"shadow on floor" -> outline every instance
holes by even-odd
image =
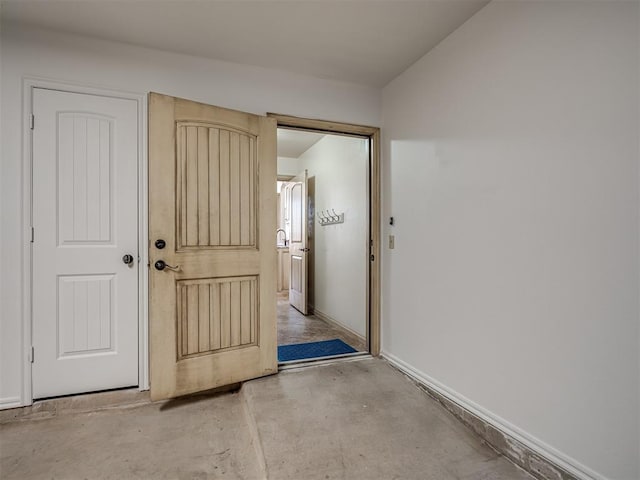
[[[164,402],[160,405],[160,411],[165,411],[195,403],[209,401],[221,395],[232,393],[237,393],[242,386],[242,383],[237,383],[209,390],[168,400]]]

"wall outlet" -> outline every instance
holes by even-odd
[[[389,235],[389,249],[394,249],[395,247],[395,236],[393,235]]]

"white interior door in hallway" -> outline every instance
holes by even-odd
[[[32,375],[34,398],[39,398],[138,385],[138,379],[138,124],[137,102],[133,100],[36,88],[33,92],[33,216],[34,238],[32,251],[33,279],[32,300],[34,357]]]
[[[288,183],[290,203],[289,207],[291,223],[290,256],[290,281],[289,294],[290,304],[304,315],[308,314],[307,295],[308,276],[307,272],[309,248],[307,246],[307,170],[297,176]]]

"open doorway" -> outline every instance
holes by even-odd
[[[278,356],[281,363],[358,354],[369,352],[369,293],[370,199],[369,192],[370,170],[370,139],[366,136],[343,135],[324,131],[308,131],[291,128],[278,128],[277,207],[277,229],[278,273],[277,290],[278,318]]]

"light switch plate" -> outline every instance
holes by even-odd
[[[389,235],[389,249],[394,249],[395,247],[395,239],[394,235]]]

